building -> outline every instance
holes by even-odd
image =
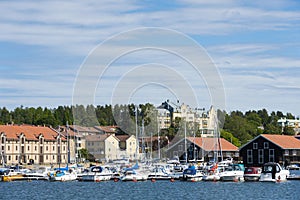
[[[84,136],[86,135],[90,135],[101,134],[102,132],[94,127],[85,127],[77,125],[70,125],[68,126],[70,130],[74,131],[76,133]]]
[[[212,105],[210,108],[206,113],[204,108],[200,109],[193,109],[189,106],[185,104],[181,104],[180,106],[174,104],[173,106],[168,102],[164,102],[162,105],[157,108],[158,110],[158,125],[159,129],[166,129],[170,127],[172,123],[176,123],[176,119],[181,119],[182,122],[186,122],[190,129],[193,129],[200,132],[202,137],[213,137],[215,132],[214,131],[216,127],[216,111]]]
[[[167,151],[167,157],[171,159],[171,158],[178,157],[182,161],[201,161],[208,162],[214,160],[220,160],[228,158],[232,158],[236,160],[239,158],[239,152],[237,147],[229,142],[223,138],[198,137],[187,137],[186,140],[183,138],[172,144],[171,144]]]
[[[116,134],[118,131],[119,127],[117,126],[95,126],[94,128],[100,131],[100,134]]]
[[[277,122],[280,127],[281,125],[282,129],[282,133],[285,126],[286,127],[290,127],[294,129],[295,133],[296,134],[300,133],[300,120],[298,119],[294,119],[280,118]]]
[[[241,147],[239,151],[242,158],[243,162],[246,166],[261,166],[265,163],[270,162],[275,162],[283,164],[285,161],[294,162],[300,162],[300,140],[293,136],[281,135],[261,134]]]
[[[138,156],[139,154],[139,150],[137,153],[136,149],[137,151],[136,137],[134,135],[128,136],[130,135],[116,135],[116,136],[119,140],[119,150],[120,148],[119,154],[119,158],[130,158],[128,159],[132,160],[136,159],[136,151]]]
[[[4,164],[8,165],[23,164],[48,164],[67,163],[67,141],[65,137],[55,130],[51,128],[47,127],[36,126],[26,125],[0,125],[0,141],[1,155],[0,160],[2,165]]]
[[[110,134],[100,134],[96,135],[92,135],[86,136],[86,148],[89,152],[90,153],[94,155],[95,159],[97,159],[103,161],[111,161],[113,160],[125,158],[134,159],[136,154],[136,140],[134,136],[122,135],[115,136],[114,134],[108,135]]]
[[[74,132],[74,129],[68,128],[65,126],[60,126],[57,131],[58,131],[66,138],[68,146],[68,153],[69,151],[68,160],[69,163],[74,163],[82,161],[82,157],[80,154],[80,150],[86,148],[85,145],[85,135],[82,135],[87,133],[78,132]]]

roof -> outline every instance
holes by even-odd
[[[295,137],[296,136],[281,135],[265,134],[260,135],[273,143],[277,145],[283,149],[300,149],[300,140]]]
[[[111,135],[105,134],[98,134],[96,135],[90,135],[86,136],[86,140],[87,142],[91,142],[96,141],[94,142],[99,142],[103,141]]]
[[[76,131],[80,132],[93,133],[99,133],[99,130],[95,129],[97,128],[91,127],[86,127],[75,125],[69,125],[69,128],[76,132]]]
[[[200,137],[187,137],[187,140],[192,143],[194,143],[201,148],[206,151],[211,151],[215,150],[219,151],[220,149],[218,143],[218,138]],[[223,151],[238,151],[238,147],[237,147],[223,138],[219,138],[221,149]],[[172,148],[180,142],[184,140],[184,138],[178,139],[180,138],[175,138],[176,142],[175,143],[173,139],[172,142],[172,146],[169,148]]]
[[[106,133],[116,133],[118,129],[118,126],[95,126],[95,128],[102,131]]]
[[[187,141],[188,140],[193,143],[194,143],[198,146],[206,151],[216,150],[219,151],[220,149],[219,147],[217,138],[199,137],[187,137]],[[228,141],[223,138],[219,138],[221,146],[221,150],[224,151],[238,151],[238,147],[237,147]]]
[[[115,135],[115,137],[116,137],[122,142],[126,141],[126,140],[132,136],[128,135]]]
[[[16,140],[18,140],[20,135],[22,134],[25,136],[26,140],[31,140],[38,141],[38,139],[39,135],[43,135],[45,141],[46,140],[51,141],[55,141],[58,134],[56,131],[48,127],[39,126],[23,125],[0,125],[0,132],[3,133],[1,132],[5,133],[7,139]]]

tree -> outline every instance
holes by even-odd
[[[232,133],[222,130],[219,132],[221,133],[221,137],[225,139],[233,144],[238,147],[241,146],[241,143],[238,138],[234,137],[232,134]]]
[[[283,134],[286,135],[295,135],[295,132],[293,128],[291,127],[285,126],[283,129]]]

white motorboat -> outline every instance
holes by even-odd
[[[262,173],[261,173],[259,181],[264,182],[277,182],[286,181],[290,174],[289,170],[283,169],[278,163],[274,163],[271,162],[264,164],[262,169]]]
[[[219,174],[221,182],[222,181],[236,181],[234,182],[240,181],[244,181],[244,166],[241,164],[232,164],[225,168],[225,171],[224,171]]]
[[[60,182],[69,181],[73,181],[77,179],[77,173],[74,169],[66,167],[67,168],[60,168],[56,169],[54,173],[50,173],[49,176],[49,180],[52,181],[62,181]]]
[[[148,177],[149,180],[170,180],[172,178],[170,174],[168,173],[167,173],[166,169],[162,166],[155,166],[149,174]]]
[[[38,169],[33,169],[28,172],[25,173],[24,176],[28,180],[47,180],[49,179],[49,175],[52,173],[54,173],[54,170],[50,167],[41,166],[41,167],[36,168]]]
[[[90,168],[88,172],[82,174],[81,178],[79,179],[82,181],[96,181],[94,182],[106,181],[110,180],[112,176],[112,172],[107,168],[100,166],[94,166]]]
[[[133,182],[140,181],[146,181],[148,179],[148,175],[146,174],[141,173],[137,170],[133,169],[127,169],[124,173],[120,178],[121,181],[135,181]]]

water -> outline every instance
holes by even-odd
[[[229,182],[185,182],[177,181],[173,182],[165,181],[150,182],[152,181],[140,182],[115,182],[111,181],[105,182],[50,182],[46,181],[18,182],[0,182],[0,199],[28,199],[32,200],[39,199],[69,199],[73,200],[82,199],[137,199],[141,200],[152,199],[212,199],[216,200],[223,199],[253,199],[257,200],[262,199],[290,199],[295,200],[300,199],[300,193],[299,189],[300,185],[300,180],[295,180],[279,183],[244,182],[243,183]]]

